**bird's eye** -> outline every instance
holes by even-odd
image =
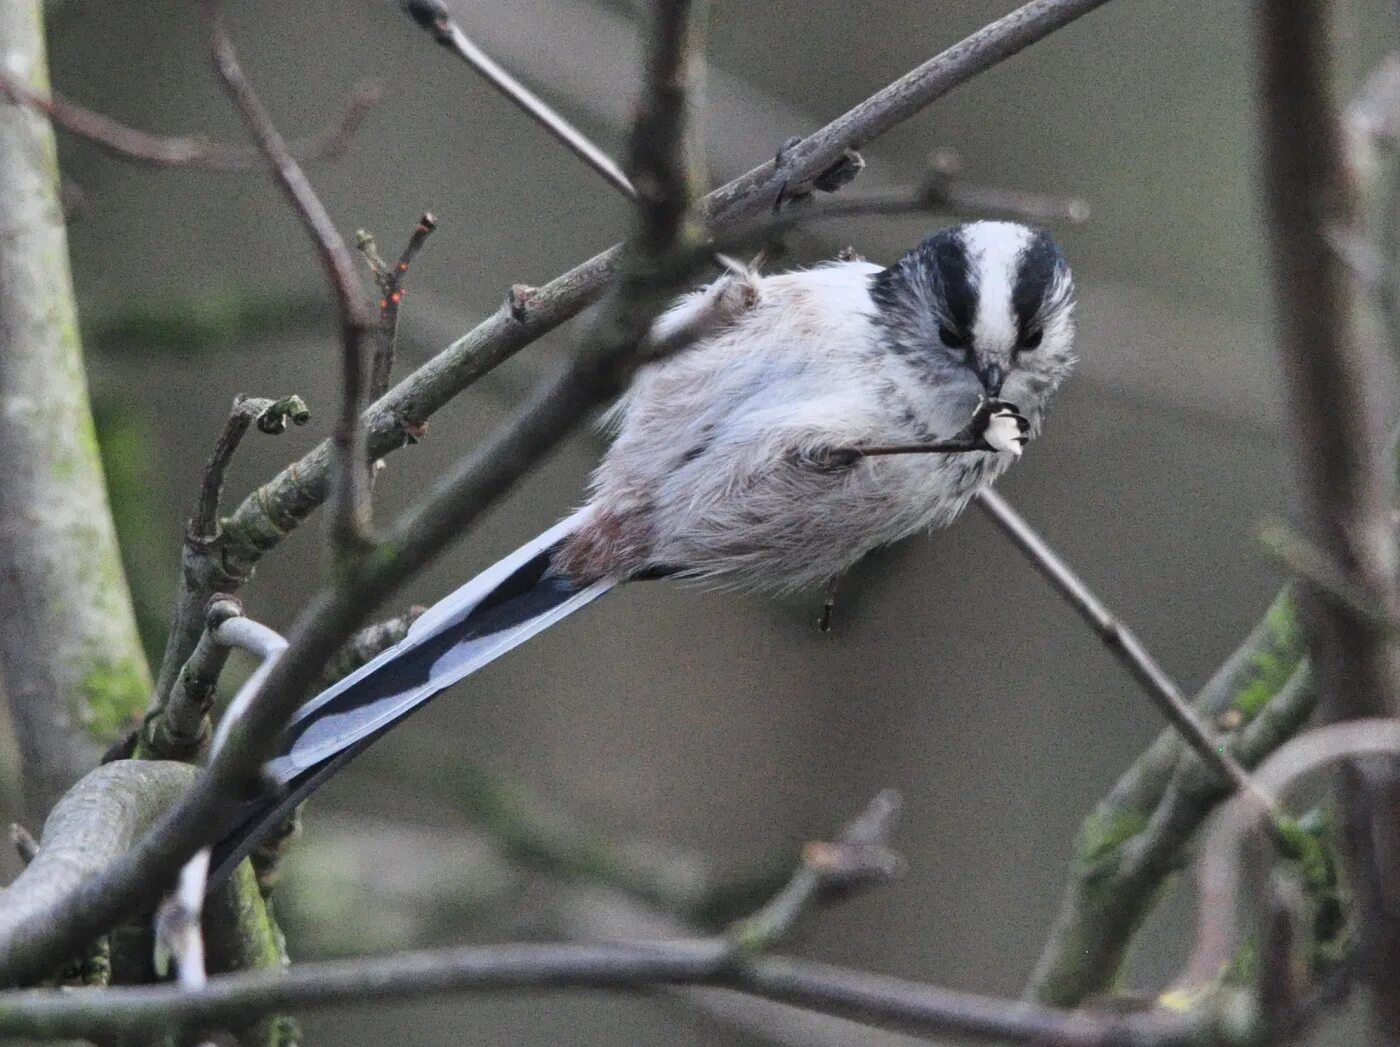
[[[1025,350],[1033,350],[1037,348],[1041,345],[1043,337],[1043,330],[1034,330],[1036,331],[1026,333],[1020,341],[1019,348]]]
[[[939,328],[939,336],[944,345],[950,348],[966,348],[968,341],[967,337],[951,328],[944,326]]]

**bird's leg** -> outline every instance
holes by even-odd
[[[830,634],[832,626],[832,619],[839,585],[842,576],[838,574],[829,579],[824,587],[824,599],[822,609],[817,623],[819,631],[824,634]]]

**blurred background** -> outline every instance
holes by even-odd
[[[793,861],[800,841],[828,836],[885,785],[904,793],[904,879],[811,920],[796,948],[809,955],[968,989],[1018,994],[1050,928],[1079,821],[1162,724],[1146,699],[989,523],[973,512],[951,528],[875,555],[846,581],[829,636],[816,630],[820,594],[779,603],[650,584],[622,592],[446,695],[370,751],[314,799],[280,900],[294,956],[608,930],[609,899],[541,875],[521,820],[552,812],[537,829],[589,870],[619,861],[657,900],[692,909],[707,882],[761,878]],[[1059,400],[1046,435],[1000,487],[1141,636],[1188,691],[1204,680],[1255,621],[1281,579],[1254,539],[1260,519],[1283,508],[1278,396],[1259,220],[1247,3],[1119,0],[971,83],[865,150],[870,185],[916,181],[930,149],[955,146],[970,178],[998,186],[1085,196],[1094,210],[1088,225],[1056,230],[1080,281],[1081,369]],[[328,434],[336,397],[337,342],[328,297],[308,243],[267,178],[135,169],[64,139],[73,262],[114,504],[150,650],[160,650],[182,535],[204,459],[236,393],[303,396],[318,414],[311,425],[276,438],[251,434],[230,476],[233,500]],[[378,80],[386,93],[345,158],[309,171],[345,234],[363,226],[396,253],[425,207],[441,222],[410,276],[399,375],[496,308],[512,283],[539,284],[619,239],[625,211],[613,192],[405,19],[389,0],[254,0],[230,10],[245,66],[287,135],[307,135],[332,122],[356,80]],[[811,131],[901,73],[1013,6],[1012,0],[712,3],[706,143],[716,184],[770,157],[784,139]],[[48,5],[54,87],[140,128],[237,141],[242,131],[209,72],[204,35],[187,6],[65,0]],[[484,1044],[744,1043],[742,1034],[666,997],[557,994],[353,1009],[305,1022],[310,1043]],[[634,83],[636,9],[624,0],[479,0],[453,8],[467,33],[615,152]],[[525,351],[434,418],[425,442],[394,455],[378,486],[377,513],[385,521],[510,411],[525,389],[570,350],[577,323]],[[571,440],[388,609],[430,602],[576,505],[601,442],[586,434]],[[284,628],[326,571],[317,520],[266,559],[243,596],[250,614]],[[937,222],[927,217],[833,224],[792,239],[784,265],[818,260],[849,243],[873,260],[892,261]],[[1174,896],[1153,919],[1134,958],[1133,984],[1160,986],[1183,958],[1190,903]],[[1356,4],[1340,50],[1359,74],[1385,45],[1386,4]],[[7,758],[0,819],[17,809],[13,758]],[[601,860],[593,829],[626,846]]]

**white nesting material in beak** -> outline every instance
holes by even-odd
[[[1022,454],[1026,438],[1022,430],[1020,417],[1014,411],[1007,409],[999,409],[991,414],[983,437],[994,450],[1010,452],[1017,456]]]

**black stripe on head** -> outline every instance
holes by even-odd
[[[890,332],[890,348],[898,353],[921,352],[941,339],[940,329],[946,329],[964,345],[971,342],[978,290],[960,227],[953,227],[932,235],[890,267],[873,276],[870,287],[871,297],[877,306],[880,321]]]
[[[943,231],[927,239],[918,249],[928,270],[937,297],[944,305],[950,325],[959,336],[970,340],[975,317],[977,289],[970,266],[965,242],[960,227]]]
[[[1035,230],[1031,239],[1021,253],[1012,293],[1012,304],[1017,320],[1021,338],[1034,331],[1044,318],[1042,314],[1050,294],[1065,263],[1059,248],[1045,230]]]

